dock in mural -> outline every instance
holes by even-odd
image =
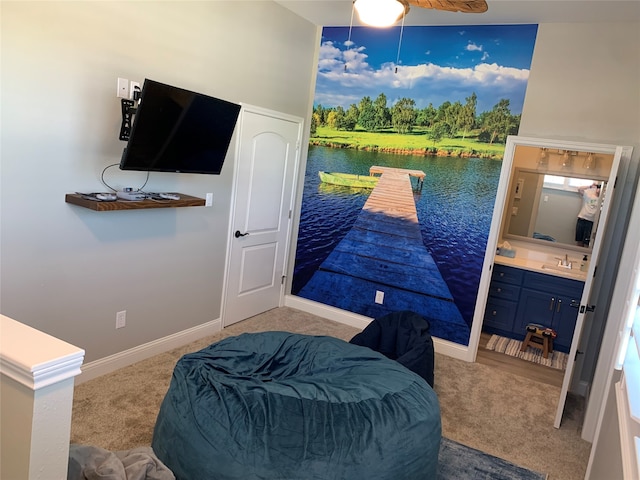
[[[437,266],[424,244],[420,229],[410,176],[417,177],[421,184],[425,175],[423,171],[373,166],[369,172],[381,175],[353,226],[298,294],[302,297],[373,318],[378,317],[393,311],[412,310],[426,317],[431,322],[431,334],[440,338],[467,345],[470,332]],[[375,302],[377,292],[383,292],[382,304]]]

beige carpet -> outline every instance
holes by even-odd
[[[542,384],[477,363],[469,363],[436,354],[435,385],[442,411],[443,436],[533,470],[549,473],[549,480],[583,480],[591,444],[580,439],[581,411],[570,404],[560,429],[552,427],[559,391],[557,387]],[[174,365],[183,354],[200,349],[220,339],[246,332],[278,330],[317,335],[328,335],[348,340],[359,330],[286,307],[273,310],[236,324],[213,336],[149,359],[77,386],[75,391],[71,438],[72,443],[92,445],[115,451],[150,445],[157,412],[168,387]]]

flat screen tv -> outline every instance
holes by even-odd
[[[150,80],[145,79],[127,145],[121,158],[120,169],[127,170],[211,174],[220,174],[230,143],[239,114],[240,105],[202,94]]]

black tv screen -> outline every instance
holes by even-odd
[[[135,115],[129,139],[120,163],[120,169],[128,170],[212,174],[220,174],[230,143],[241,107],[237,104],[209,96],[154,81],[145,79],[141,93],[140,102]]]

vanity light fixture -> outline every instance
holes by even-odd
[[[571,154],[572,153],[567,150],[565,150],[562,156],[562,162],[561,164],[562,168],[566,169],[570,169],[572,166],[572,159]]]
[[[540,150],[540,155],[538,161],[538,166],[540,167],[544,167],[548,166],[548,157],[547,148],[543,147]]]
[[[588,153],[588,154],[583,164],[583,168],[588,169],[595,169],[596,167],[596,161],[595,157],[592,153]]]
[[[395,23],[409,11],[408,3],[402,0],[355,0],[354,5],[355,9],[358,13],[360,20],[365,24],[376,27],[389,27]]]

